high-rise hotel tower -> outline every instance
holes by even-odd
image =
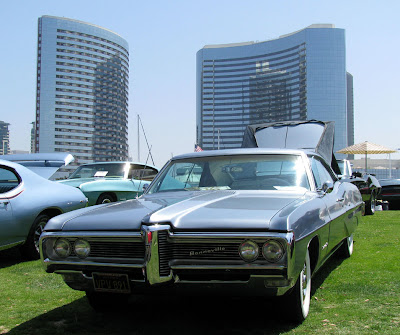
[[[43,15],[38,22],[37,86],[35,132],[35,151],[40,153],[57,152],[71,152],[75,157],[78,164],[100,161],[127,160],[128,156],[128,94],[129,60],[128,44],[122,37],[107,29],[91,24],[70,19]]]
[[[197,122],[197,142],[203,149],[236,148],[241,146],[243,134],[247,124],[253,124],[289,120],[306,120],[315,119],[325,121],[335,121],[335,148],[340,149],[352,144],[348,136],[349,128],[353,136],[353,123],[349,124],[347,106],[347,83],[345,41],[345,31],[330,24],[312,25],[302,30],[268,41],[206,46],[197,52]]]

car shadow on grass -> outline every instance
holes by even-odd
[[[101,313],[93,310],[85,297],[36,317],[10,330],[8,334],[15,335],[22,334],[39,335],[54,334],[96,334],[100,335],[139,334],[144,335],[151,334],[198,335],[236,335],[281,334],[295,329],[299,324],[290,323],[285,316],[287,309],[282,299],[276,298],[250,297],[241,297],[202,295],[204,296],[161,294],[163,295],[133,296],[126,310],[109,313]],[[312,296],[326,279],[344,260],[334,255],[320,270],[313,278],[312,291]]]
[[[26,261],[22,256],[17,246],[13,248],[8,249],[1,251],[0,252],[0,269],[12,266],[22,262]]]
[[[134,296],[127,310],[111,313],[103,313],[95,312],[89,305],[85,297],[36,317],[10,330],[8,334],[14,335],[21,334],[39,335],[54,334],[108,334],[171,334],[178,335],[182,334],[201,335],[247,334],[251,335],[264,334],[280,334],[297,326],[289,323],[281,318],[281,314],[285,311],[275,300],[269,300],[258,298],[241,298],[204,296],[200,297],[165,295],[161,296]]]

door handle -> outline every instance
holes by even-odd
[[[336,202],[343,203],[345,199],[344,198],[340,198],[336,200],[338,201]]]

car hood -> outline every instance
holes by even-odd
[[[122,178],[113,178],[95,177],[92,177],[88,178],[83,178],[69,179],[61,180],[57,181],[57,182],[71,186],[76,187],[80,187],[80,185],[84,184],[84,183],[101,181],[108,180],[122,180]]]
[[[161,194],[147,195],[135,200],[96,206],[60,215],[52,219],[46,226],[46,231],[55,231],[59,230],[70,231],[125,231],[140,230],[142,223],[149,225],[161,223],[170,223],[175,230],[235,230],[239,229],[252,230],[268,230],[271,219],[284,208],[292,203],[304,200],[304,191],[237,191],[225,190],[223,191],[189,192],[170,192]]]

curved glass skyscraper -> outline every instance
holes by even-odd
[[[243,134],[246,125],[267,122],[314,119],[325,121],[335,121],[335,148],[340,149],[347,146],[347,114],[346,105],[347,95],[345,49],[345,34],[343,29],[337,29],[332,25],[313,25],[302,30],[270,41],[206,46],[197,53],[197,142],[203,149],[236,148],[241,146]]]
[[[38,28],[36,130],[35,152],[71,152],[75,157],[79,164],[100,161],[126,160],[128,156],[128,94],[129,60],[128,43],[120,36],[104,28],[71,19],[47,16],[39,17]]]

